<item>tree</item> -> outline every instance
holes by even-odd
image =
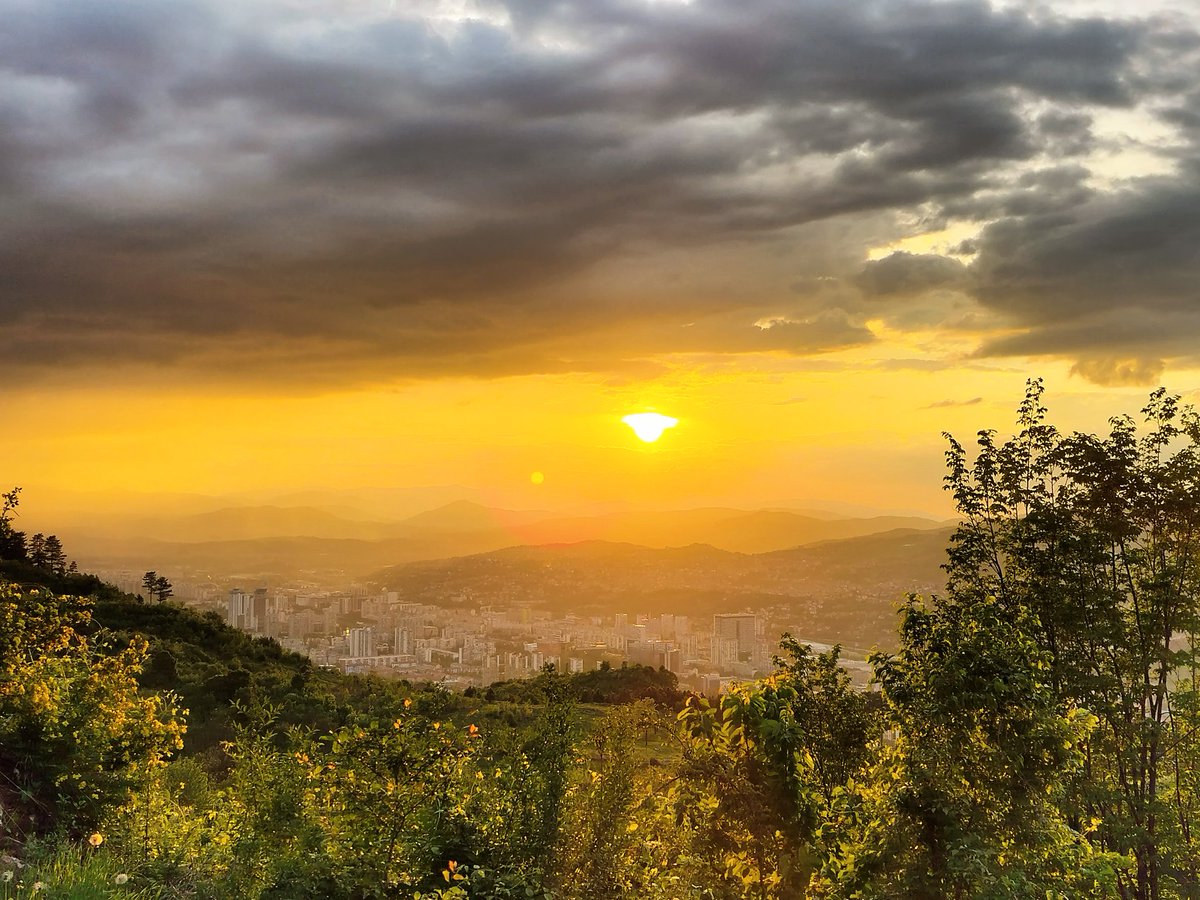
[[[25,534],[14,529],[12,521],[15,516],[15,511],[19,505],[20,487],[15,487],[0,496],[0,560],[26,561],[27,553]]]
[[[129,800],[132,792],[170,754],[182,746],[183,716],[173,695],[142,695],[137,682],[149,647],[138,637],[123,648],[101,648],[86,634],[92,630],[90,603],[80,597],[58,596],[41,589],[25,591],[0,580],[0,780],[18,790],[26,816],[16,824],[15,832],[38,833],[55,830],[76,835],[96,827],[102,816]],[[15,818],[4,823],[10,829]]]
[[[699,857],[714,861],[716,869],[711,875],[736,896],[764,900],[806,896],[820,861],[823,826],[835,797],[860,775],[871,757],[871,745],[880,728],[866,696],[852,687],[848,674],[839,666],[839,647],[815,656],[810,648],[785,635],[781,646],[787,658],[776,657],[776,672],[766,680],[734,686],[714,705],[701,698],[690,698],[678,718],[686,736],[680,775],[671,790],[678,818],[692,830]]]
[[[35,533],[28,541],[27,558],[28,562],[32,565],[39,568],[45,568],[47,559],[46,550],[46,539],[44,534],[40,533]]]
[[[911,596],[902,610],[899,651],[872,657],[891,735],[867,782],[841,795],[826,831],[831,851],[825,870],[833,896],[929,900],[979,898],[1095,898],[1114,895],[1110,860],[1094,853],[1058,804],[1083,760],[1082,745],[1095,719],[1081,709],[1062,710],[1045,674],[1048,660],[1034,638],[1034,624],[1029,613],[1003,606],[993,598],[951,595],[928,604]]]
[[[173,596],[173,587],[170,581],[164,576],[158,576],[155,581],[153,590],[153,594],[159,602],[163,602],[167,599]]]
[[[66,574],[67,568],[67,559],[61,541],[56,535],[52,534],[45,538],[44,545],[44,558],[43,567],[58,575]]]
[[[568,793],[568,810],[560,848],[560,893],[567,900],[616,900],[623,897],[645,895],[637,883],[636,867],[631,864],[631,849],[642,841],[633,818],[639,799],[638,766],[633,749],[642,720],[656,714],[648,700],[611,708],[581,748],[587,773]]]
[[[1173,891],[1196,892],[1198,861],[1192,838],[1197,810],[1187,776],[1200,762],[1189,698],[1195,697],[1196,637],[1200,621],[1200,418],[1163,389],[1154,391],[1142,413],[1142,430],[1127,416],[1112,418],[1108,435],[1062,434],[1047,422],[1041,381],[1031,381],[1018,412],[1019,434],[999,445],[991,431],[980,431],[974,461],[949,434],[947,489],[953,491],[962,520],[950,547],[948,592],[957,603],[978,605],[990,597],[1010,620],[1028,615],[1030,634],[1046,657],[1044,678],[1062,711],[1077,706],[1096,716],[1096,727],[1082,745],[1084,766],[1063,800],[1063,811],[1101,847],[1130,857],[1132,870],[1121,878],[1122,897],[1155,900]]]
[[[159,576],[156,571],[151,570],[145,573],[141,583],[148,596],[153,597],[162,603],[173,595],[173,587],[170,581],[164,576]]]

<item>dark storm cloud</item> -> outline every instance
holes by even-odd
[[[880,303],[910,304],[923,290],[966,290],[1039,336],[1058,336],[1060,320],[1134,307],[1166,311],[1193,300],[1197,191],[1170,180],[1103,194],[1072,161],[1097,146],[1090,110],[1154,103],[1185,128],[1198,104],[1164,97],[1187,40],[1160,66],[1170,32],[1150,22],[1079,20],[1001,10],[980,2],[824,2],[701,0],[688,4],[600,0],[490,4],[475,19],[451,22],[367,6],[251,3],[9,0],[0,46],[0,347],[10,367],[65,366],[96,359],[208,365],[228,351],[243,369],[316,370],[322,378],[602,368],[671,352],[807,354],[866,343],[872,335],[845,299],[794,301],[790,286],[838,275]],[[989,221],[968,269],[953,260],[898,254],[854,272],[789,271],[772,282],[756,265],[809,225],[836,217],[912,215]],[[673,290],[646,274],[660,254],[692,251],[700,269],[714,248],[734,248],[744,259],[740,290]]]
[[[937,255],[926,255],[896,252],[881,259],[866,264],[857,279],[859,285],[869,297],[886,297],[891,295],[922,294],[936,288],[951,288],[965,283],[966,270],[963,264],[953,259]]]
[[[986,227],[978,243],[978,256],[970,268],[973,293],[987,305],[1031,328],[1026,335],[985,343],[985,353],[1085,353],[1089,347],[1097,349],[1159,347],[1165,352],[1178,353],[1178,340],[1193,341],[1200,336],[1192,313],[1200,308],[1200,185],[1165,178],[1144,181],[1123,191],[1096,195],[1082,203],[1011,217]]]

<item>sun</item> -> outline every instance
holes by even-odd
[[[628,425],[642,442],[652,443],[658,440],[666,429],[675,427],[678,423],[677,419],[656,413],[649,412],[626,415],[621,421]]]

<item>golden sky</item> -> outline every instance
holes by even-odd
[[[1028,376],[1045,376],[1053,416],[1065,427],[1097,430],[1160,383],[1188,396],[1200,385],[1200,89],[1200,31],[1189,4],[1027,3],[781,0],[495,0],[185,0],[159,6],[112,0],[0,0],[0,405],[0,480],[27,486],[26,505],[61,491],[138,491],[278,497],[301,490],[440,487],[497,506],[555,508],[618,502],[654,506],[785,504],[813,499],[944,514],[941,432],[1008,427]],[[680,420],[655,444],[640,443],[620,418],[652,409]]]

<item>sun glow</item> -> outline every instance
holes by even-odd
[[[677,419],[656,413],[638,413],[625,416],[622,421],[630,427],[641,441],[648,443],[652,443],[658,440],[666,429],[675,427],[678,423]]]

